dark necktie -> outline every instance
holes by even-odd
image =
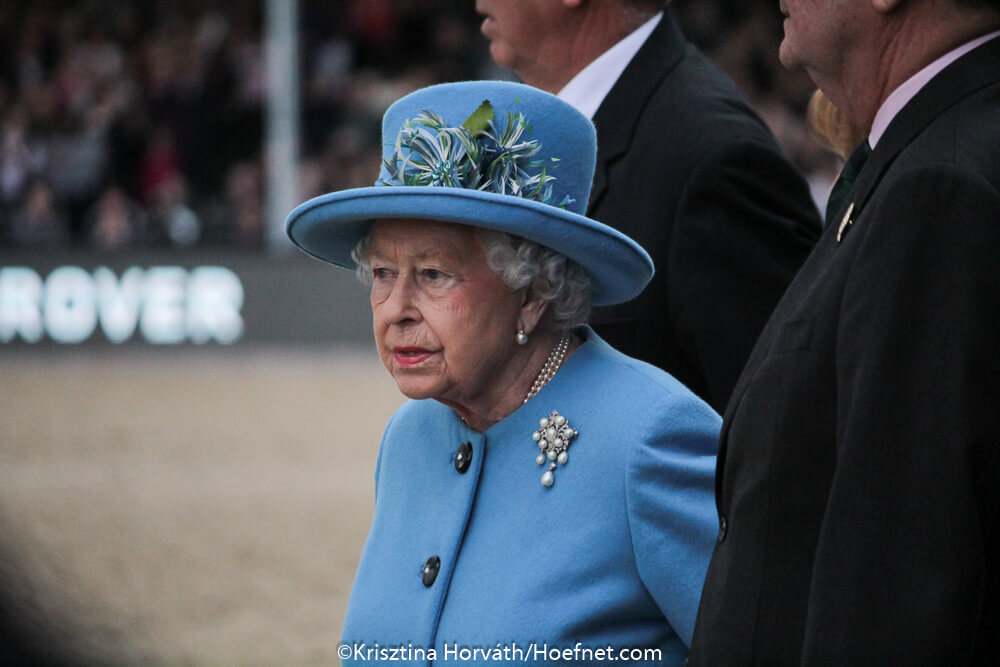
[[[850,200],[856,179],[872,150],[866,138],[853,152],[846,161],[836,182],[830,194],[827,206],[825,219],[826,225],[830,225],[834,218],[844,210]]]

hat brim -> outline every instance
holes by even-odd
[[[341,191],[320,196],[301,204],[290,213],[286,221],[287,233],[294,243],[306,253],[321,260],[349,269],[357,267],[350,254],[376,218],[426,219],[463,224],[500,231],[523,237],[561,253],[582,266],[592,281],[593,291],[591,302],[596,306],[620,303],[636,297],[653,277],[653,264],[647,252],[632,239],[610,227],[581,215],[539,202],[488,192],[456,188],[417,186],[375,186]]]

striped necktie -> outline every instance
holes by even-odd
[[[825,222],[828,226],[834,218],[842,212],[847,205],[852,195],[855,180],[860,172],[872,149],[866,139],[853,151],[845,163],[830,194],[826,210]]]

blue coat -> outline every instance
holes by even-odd
[[[587,338],[554,377],[532,400],[482,434],[467,427],[451,409],[433,400],[407,402],[393,417],[385,430],[376,470],[375,514],[347,609],[342,642],[362,652],[351,655],[341,646],[343,664],[403,657],[412,663],[453,662],[496,664],[497,650],[505,650],[509,662],[543,662],[539,651],[577,650],[569,663],[602,657],[585,649],[661,648],[663,664],[681,664],[687,654],[705,574],[717,533],[713,479],[720,417],[667,373],[615,351],[588,328],[581,331]],[[566,466],[558,466],[553,487],[543,487],[533,433],[554,409],[580,434],[571,443]],[[461,444],[471,443],[472,461],[463,474],[454,463]],[[439,558],[436,577],[426,586],[426,562]],[[488,661],[481,651],[472,656],[471,647],[494,651]]]

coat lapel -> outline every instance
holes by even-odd
[[[684,54],[686,43],[670,13],[665,11],[663,17],[650,36],[633,58],[600,106],[594,116],[598,137],[598,146],[594,184],[591,191],[588,211],[593,211],[608,188],[608,168],[629,149],[637,123],[643,112],[646,102],[661,81],[677,64]]]

